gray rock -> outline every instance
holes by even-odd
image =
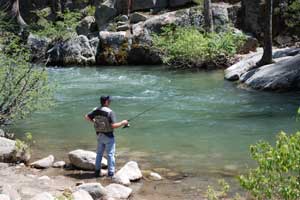
[[[0,161],[3,162],[9,162],[13,161],[13,158],[16,150],[15,145],[16,142],[12,140],[2,137],[0,137]]]
[[[86,16],[85,18],[81,20],[76,28],[76,31],[78,35],[83,35],[88,36],[94,31],[95,31],[94,25],[95,23],[95,17],[93,16]]]
[[[169,1],[169,6],[172,7],[179,7],[189,4],[193,3],[193,0],[173,0]]]
[[[260,48],[257,52],[247,55],[242,59],[238,62],[231,66],[225,70],[225,79],[232,81],[234,81],[239,80],[242,75],[253,68],[255,68],[256,64],[261,58],[263,54],[263,50],[261,49]],[[273,51],[273,59],[279,58],[281,57],[292,56],[296,55],[300,52],[300,48],[286,48],[282,49],[278,49]]]
[[[300,88],[300,54],[291,58],[282,60],[276,63],[268,65],[263,66],[257,69],[253,69],[246,73],[241,77],[241,81],[252,88],[260,90],[282,91],[299,90]]]
[[[33,167],[43,169],[48,168],[52,166],[54,161],[54,157],[53,155],[49,155],[48,157],[38,160],[30,164]]]
[[[119,26],[117,27],[117,31],[126,31],[130,29],[130,28],[129,24],[124,24],[126,25]]]
[[[158,173],[152,172],[151,172],[149,176],[150,179],[156,181],[162,180],[162,178]]]
[[[95,57],[94,52],[91,46],[90,45],[89,40],[86,36],[82,35],[80,35],[67,40],[68,41],[61,41],[54,44],[52,48],[48,50],[47,54],[48,58],[48,62],[47,65],[71,65],[75,64],[82,65],[90,65],[95,64]]]
[[[79,190],[83,190],[89,193],[93,198],[94,199],[99,199],[107,195],[107,192],[105,188],[99,183],[87,183],[80,185],[76,187],[77,192]]]
[[[113,179],[115,183],[119,183],[125,185],[130,185],[130,181],[134,181],[138,180],[142,178],[142,174],[139,168],[137,163],[133,161],[129,161],[131,162],[126,163],[126,165],[119,170],[115,175],[113,178]]]
[[[15,188],[8,184],[4,184],[6,185],[1,185],[0,188],[0,194],[3,194],[9,197],[9,199],[14,200],[21,200],[21,197],[17,191],[18,190],[13,189]]]
[[[92,196],[86,191],[81,189],[78,190],[73,193],[72,194],[72,199],[75,200],[93,200]]]
[[[10,200],[10,197],[9,196],[4,194],[0,194],[0,200]]]
[[[95,152],[87,151],[79,149],[77,150],[76,150],[69,152],[68,156],[71,164],[80,169],[87,170],[95,170],[95,166],[96,154]],[[107,165],[107,160],[104,158],[102,158],[102,167],[106,167]]]
[[[129,20],[127,15],[122,15],[118,17],[114,20],[122,22],[127,22]]]
[[[5,133],[4,130],[0,129],[0,137],[5,137]]]
[[[143,21],[146,21],[148,17],[146,15],[139,13],[136,12],[130,15],[130,23],[133,24]]]
[[[108,198],[123,199],[128,199],[132,192],[132,189],[119,184],[111,184],[105,187],[105,188],[107,192],[107,196]]]
[[[293,39],[292,38],[292,37],[285,35],[281,35],[277,36],[274,40],[277,41],[275,42],[281,46],[287,46],[291,44]]]
[[[117,16],[117,11],[116,9],[105,4],[101,4],[100,6],[96,8],[95,16],[97,25],[98,25],[99,30],[103,30],[108,22],[113,19],[113,18]]]
[[[36,35],[34,35],[30,33],[28,38],[27,41],[27,45],[29,46],[31,53],[31,60],[34,62],[42,62],[45,60],[45,56],[49,45],[51,40],[45,37],[41,37]]]
[[[38,180],[43,181],[47,181],[52,180],[47,176],[42,176],[38,178]]]
[[[228,7],[227,5],[219,4],[213,4],[212,6],[212,10],[214,25],[215,30],[218,32],[226,31],[228,28],[229,22]]]
[[[31,199],[32,200],[54,200],[55,199],[51,194],[47,192],[43,192],[43,193],[38,194]]]
[[[65,161],[58,161],[54,163],[53,166],[55,168],[62,168],[66,165]]]

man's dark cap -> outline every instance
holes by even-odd
[[[104,102],[108,100],[111,101],[111,97],[109,96],[101,96],[100,99],[101,104],[102,104],[106,103]]]

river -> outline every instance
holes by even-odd
[[[55,105],[49,109],[34,113],[31,117],[18,122],[14,129],[16,133],[32,132],[35,142],[34,151],[39,153],[33,156],[38,157],[54,154],[58,158],[65,159],[69,150],[80,149],[95,150],[96,144],[95,135],[92,125],[84,120],[83,116],[99,104],[99,95],[111,95],[113,99],[111,106],[116,113],[118,120],[127,119],[157,104],[155,108],[131,122],[131,127],[127,129],[118,129],[116,133],[118,157],[151,163],[152,167],[162,167],[175,169],[178,171],[195,174],[202,174],[207,172],[233,170],[241,171],[248,165],[252,165],[249,153],[249,145],[253,144],[260,140],[264,140],[274,143],[276,134],[282,130],[292,134],[300,128],[300,122],[295,121],[296,111],[300,103],[300,94],[294,93],[280,94],[239,89],[235,83],[225,81],[223,77],[223,71],[203,72],[193,73],[168,71],[161,67],[129,66],[125,67],[48,68],[50,81],[58,86],[55,95]]]

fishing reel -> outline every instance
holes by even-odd
[[[123,128],[129,128],[130,126],[129,122],[128,124],[123,126]]]

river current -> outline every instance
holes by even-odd
[[[274,143],[276,134],[282,130],[292,134],[300,128],[300,122],[296,122],[295,118],[300,102],[300,94],[295,93],[280,94],[239,89],[235,83],[225,81],[223,71],[188,73],[169,71],[161,67],[131,67],[71,68],[48,68],[50,80],[58,86],[55,95],[55,105],[49,109],[34,113],[31,117],[18,122],[14,129],[18,133],[31,132],[36,142],[33,152],[38,152],[38,157],[54,154],[58,158],[65,159],[69,150],[80,149],[95,150],[96,144],[95,134],[92,125],[84,120],[83,116],[99,104],[99,95],[110,95],[114,98],[110,106],[116,113],[118,120],[128,119],[149,108],[156,106],[130,123],[131,127],[127,129],[117,129],[116,134],[118,157],[124,156],[128,159],[149,162],[153,166],[170,168],[189,173],[204,173],[217,170],[242,170],[248,165],[252,164],[249,154],[249,146],[261,140],[265,140]]]

